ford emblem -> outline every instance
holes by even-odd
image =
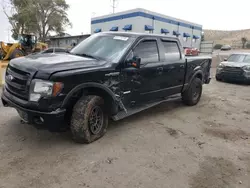
[[[10,81],[14,80],[14,77],[12,75],[8,75],[7,77]]]

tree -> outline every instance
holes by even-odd
[[[242,37],[241,39],[242,43],[242,48],[245,48],[245,44],[247,43],[247,38],[246,37]]]
[[[13,36],[16,40],[17,34],[29,33],[33,33],[38,36],[40,40],[44,42],[49,34],[52,32],[60,33],[64,31],[65,27],[71,26],[68,16],[66,12],[69,7],[65,0],[10,0],[11,8],[11,13],[9,14],[4,10],[6,16],[7,16],[12,27]]]
[[[25,25],[26,21],[28,24],[28,20],[29,16],[28,13],[25,9],[25,6],[22,5],[21,1],[16,1],[12,0],[14,1],[10,1],[10,3],[3,3],[5,1],[2,1],[2,4],[3,11],[7,17],[11,26],[12,26],[12,37],[15,39],[17,39],[19,33],[21,33],[21,34],[25,32]]]

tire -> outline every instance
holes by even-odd
[[[217,75],[215,76],[217,81],[222,81],[221,77],[220,79]]]
[[[22,52],[20,49],[16,49],[11,53],[10,58],[10,60],[16,58],[24,56],[23,50]]]
[[[191,84],[189,88],[185,91],[182,94],[182,99],[184,103],[185,104],[189,106],[193,106],[197,104],[199,101],[202,94],[202,83],[201,79],[197,78],[194,78],[194,79]]]
[[[108,125],[108,116],[104,109],[104,101],[101,97],[92,95],[88,95],[90,96],[85,96],[81,97],[74,107],[73,110],[71,118],[71,124],[70,126],[73,140],[78,143],[90,143],[100,138],[106,133]],[[99,127],[95,125],[97,125],[97,120],[98,119],[94,118],[94,113],[98,114],[99,118]],[[90,119],[92,116],[92,120]]]

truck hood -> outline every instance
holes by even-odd
[[[238,62],[234,62],[224,61],[220,63],[223,64],[225,66],[231,67],[235,67],[240,68],[246,66],[250,66],[250,63]]]
[[[106,61],[98,60],[90,58],[83,57],[66,53],[59,53],[57,54],[43,54],[31,55],[14,59],[10,61],[10,66],[11,66],[20,70],[31,73],[31,74],[37,72],[37,71],[45,73],[47,75],[51,75],[52,73],[69,70],[80,69],[87,69],[93,67],[100,67],[107,63]]]

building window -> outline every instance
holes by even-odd
[[[200,37],[196,35],[193,35],[193,41],[196,42],[197,42],[197,41]]]
[[[111,28],[110,31],[118,31],[120,29],[116,26],[115,26]]]
[[[144,29],[146,30],[144,31],[149,31],[149,33],[153,33],[154,29],[154,27],[150,25],[145,25]]]
[[[98,28],[99,29],[95,29],[94,33],[97,33],[102,32],[102,29]]]
[[[131,31],[132,29],[132,24],[128,24],[127,26],[126,24],[123,28],[123,30],[127,31]]]

